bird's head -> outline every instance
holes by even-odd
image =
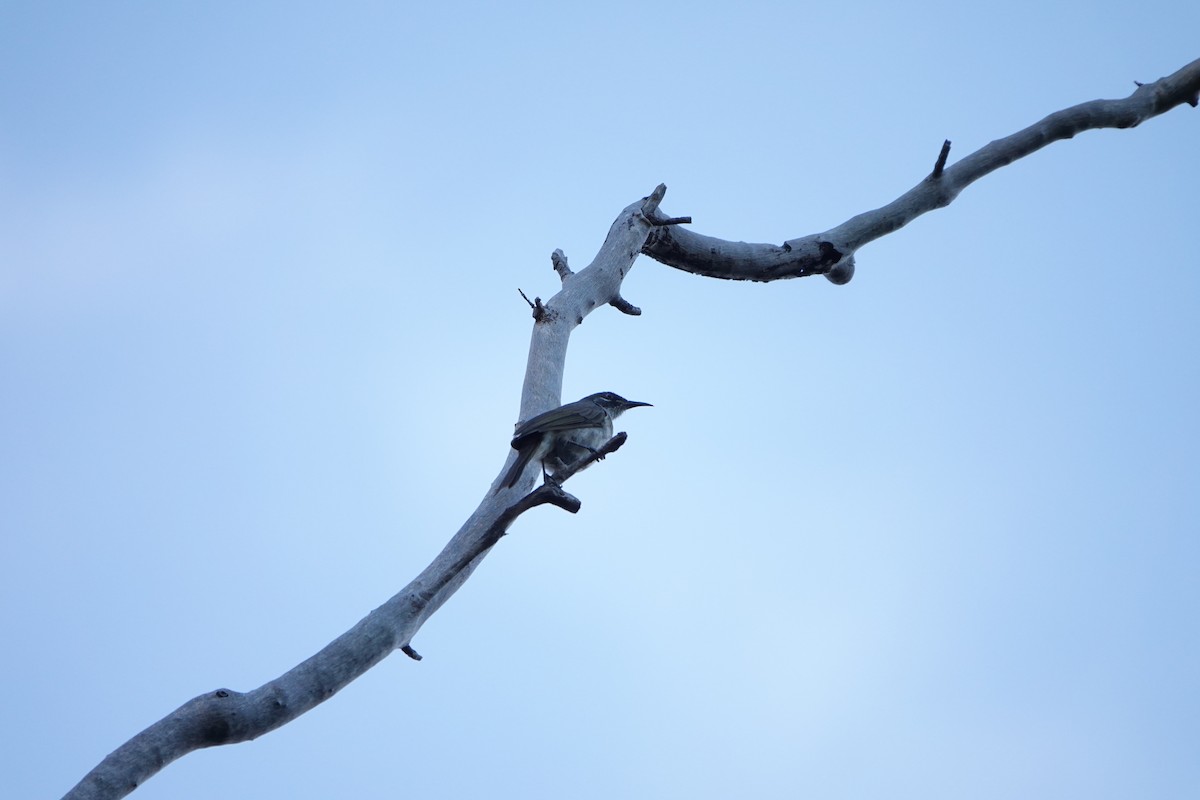
[[[602,392],[591,395],[586,399],[607,410],[613,418],[631,408],[642,406],[650,406],[653,405],[645,402],[628,400],[612,392]]]

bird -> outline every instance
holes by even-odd
[[[630,408],[653,405],[645,402],[627,400],[619,395],[608,391],[596,393],[535,416],[524,422],[516,425],[511,445],[519,454],[501,482],[504,487],[513,487],[530,461],[536,458],[541,461],[544,476],[549,466],[551,471],[556,471],[584,457],[588,452],[593,453],[613,436],[613,420]]]

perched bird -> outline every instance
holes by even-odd
[[[536,459],[542,463],[543,473],[556,471],[582,458],[588,453],[594,453],[612,437],[614,419],[630,408],[652,404],[627,400],[612,392],[600,392],[538,415],[516,426],[511,444],[519,455],[501,482],[504,487],[513,487],[530,461]]]

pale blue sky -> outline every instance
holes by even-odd
[[[552,249],[585,266],[621,207],[667,182],[666,210],[713,236],[771,242],[819,231],[890,200],[927,174],[945,137],[954,160],[1067,104],[1127,93],[1199,57],[1200,5],[1179,3],[803,4],[456,4],[0,3],[0,630],[5,642],[6,796],[58,797],[109,751],[192,696],[220,686],[249,690],[295,665],[403,586],[445,543],[503,466],[532,322],[518,293],[553,294]],[[630,444],[571,484],[585,506],[577,517],[542,508],[524,518],[415,642],[423,663],[395,655],[318,710],[256,742],[189,755],[152,779],[134,797],[729,798],[1184,798],[1200,793],[1200,497],[1200,259],[1196,252],[1200,112],[1183,107],[1133,130],[1085,133],[987,177],[951,205],[860,251],[856,280],[842,288],[817,278],[762,286],[703,280],[641,259],[624,286],[642,318],[598,311],[574,335],[564,396],[609,389],[656,405],[624,418]]]

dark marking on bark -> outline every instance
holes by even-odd
[[[211,713],[202,721],[199,733],[200,738],[206,745],[211,746],[224,744],[229,741],[231,729],[228,721],[220,713]]]
[[[842,253],[835,248],[833,244],[827,241],[820,241],[818,245],[820,255],[815,265],[814,272],[826,272],[840,261],[842,257]]]

